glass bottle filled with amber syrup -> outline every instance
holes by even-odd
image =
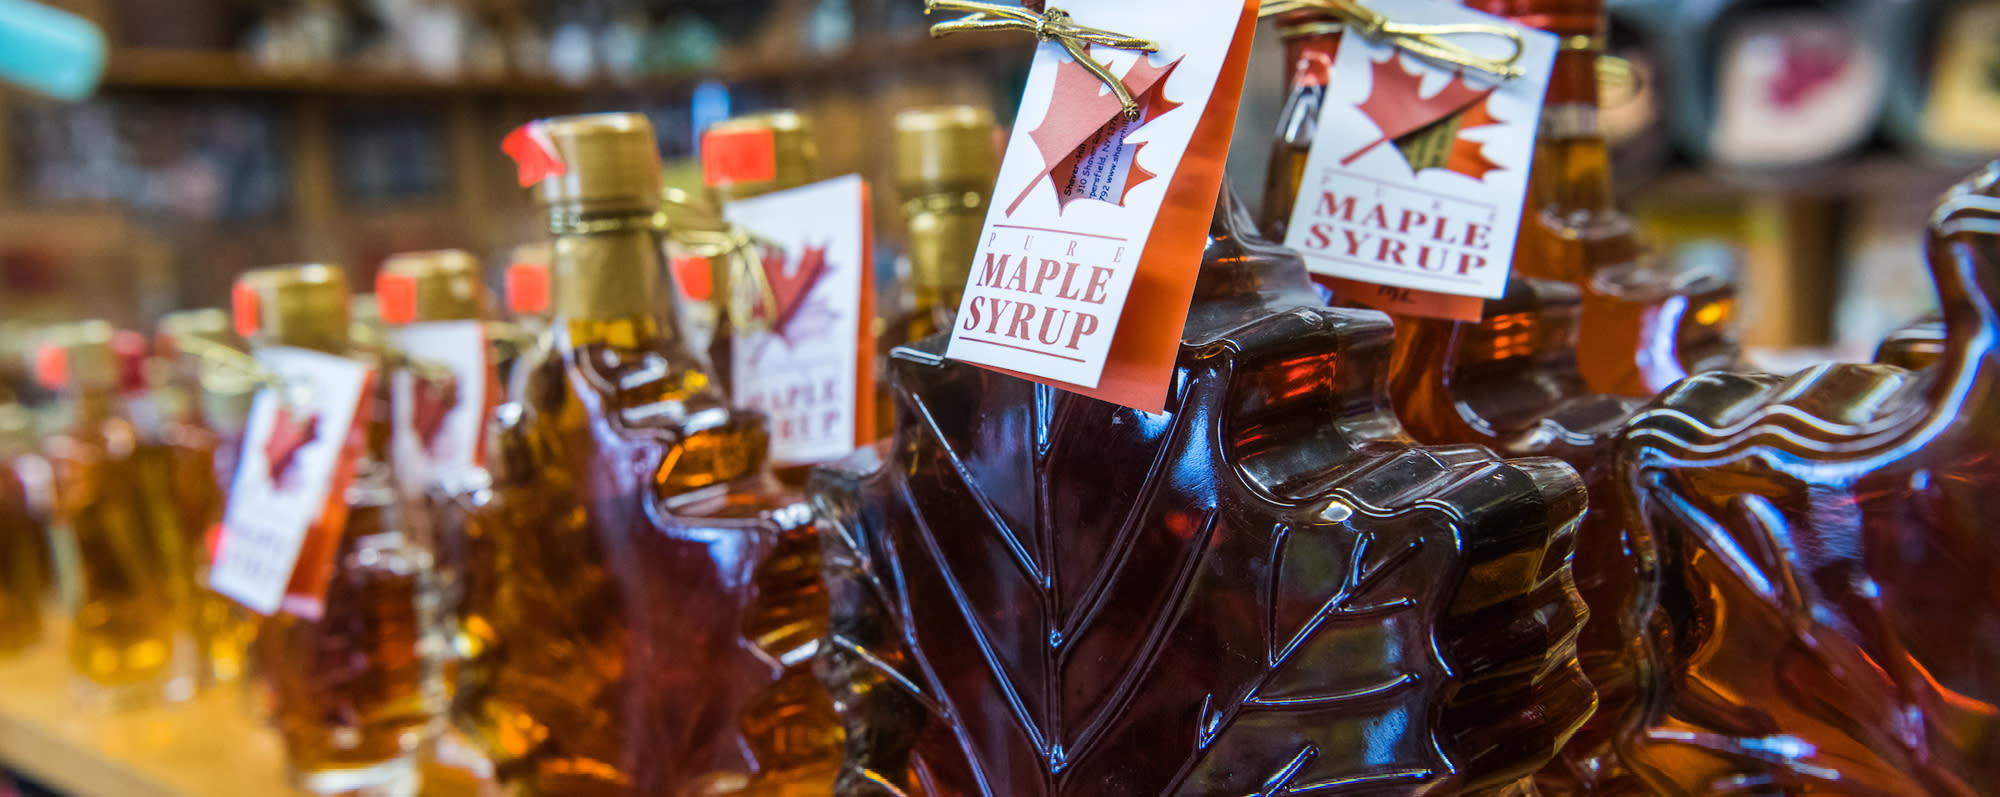
[[[2000,505],[2000,286],[2000,164],[1995,162],[1946,193],[1929,221],[1928,258],[1942,308],[1943,354],[1919,372],[1881,364],[1825,364],[1787,376],[1726,372],[1697,375],[1663,394],[1627,430],[1618,460],[1636,512],[1658,539],[1662,579],[1651,609],[1652,699],[1620,738],[1626,757],[1654,794],[1745,794],[1987,795],[2000,783],[2000,600],[1991,580],[2000,560],[1991,523]]]
[[[793,110],[775,110],[734,117],[715,124],[702,134],[701,145],[704,179],[716,205],[804,186],[821,179],[819,155],[809,116]],[[750,261],[731,251],[710,258],[709,294],[714,323],[707,354],[721,387],[733,397],[733,328],[749,322],[743,317],[762,298],[754,295],[754,281],[737,278],[736,271]]]
[[[53,568],[49,558],[46,523],[48,507],[45,500],[38,501],[37,491],[46,489],[46,479],[39,476],[48,469],[38,456],[35,416],[22,405],[10,400],[0,400],[0,659],[23,652],[42,640]]]
[[[1480,302],[1477,322],[1399,314],[1388,383],[1391,399],[1406,431],[1422,443],[1479,443],[1511,456],[1555,456],[1583,475],[1591,500],[1576,540],[1576,583],[1593,611],[1578,641],[1579,655],[1599,694],[1599,708],[1543,776],[1543,785],[1556,791],[1621,790],[1631,781],[1611,745],[1612,735],[1641,705],[1642,632],[1637,606],[1653,579],[1651,542],[1624,515],[1613,465],[1615,436],[1641,402],[1592,383],[1580,348],[1582,339],[1613,333],[1588,326],[1592,301],[1610,307],[1587,285],[1589,273],[1631,271],[1638,251],[1630,221],[1611,207],[1605,151],[1594,131],[1595,68],[1588,40],[1604,23],[1600,4],[1544,1],[1500,10],[1522,24],[1544,26],[1565,35],[1547,96],[1550,105],[1537,147],[1513,273],[1502,298]],[[1266,198],[1265,228],[1282,231],[1299,192],[1342,28],[1325,11],[1303,10],[1279,18],[1292,64],[1291,91],[1279,126]],[[1378,304],[1358,283],[1335,281],[1335,303]],[[1726,330],[1728,292],[1715,295],[1716,325],[1700,329]],[[1663,297],[1686,310],[1693,298]],[[1714,348],[1734,353],[1725,335]],[[1669,338],[1660,351],[1677,351]]]
[[[235,681],[244,674],[248,644],[254,636],[255,622],[233,602],[207,588],[207,577],[223,513],[227,481],[231,476],[248,411],[247,401],[254,393],[256,368],[234,331],[228,313],[217,309],[196,309],[166,314],[155,327],[152,390],[160,415],[161,479],[177,514],[184,562],[177,564],[177,577],[185,579],[187,624],[194,644],[196,678],[204,685]]]
[[[896,174],[907,230],[905,270],[901,277],[902,292],[897,303],[884,310],[886,322],[878,343],[883,357],[876,370],[881,388],[876,404],[878,434],[894,429],[893,404],[887,380],[887,354],[896,347],[949,331],[959,307],[1000,165],[998,130],[990,110],[969,106],[945,106],[904,111],[894,118]]]
[[[604,114],[537,121],[534,138],[554,146],[523,162],[523,180],[534,184],[552,232],[552,344],[523,365],[508,402],[497,411],[487,468],[493,474],[491,499],[473,517],[491,551],[493,573],[475,580],[489,595],[467,596],[497,647],[476,685],[468,685],[461,709],[501,776],[517,793],[563,797],[754,794],[826,795],[838,760],[842,734],[811,665],[825,631],[819,544],[809,509],[764,474],[768,439],[761,416],[732,409],[700,359],[683,345],[662,248],[660,159],[651,125],[639,114]],[[560,168],[536,169],[528,160],[560,163]]]
[[[350,432],[338,443],[348,478],[329,511],[311,528],[280,607],[262,621],[253,650],[255,670],[266,692],[268,713],[283,738],[293,772],[302,788],[318,794],[412,795],[416,787],[416,755],[431,734],[444,706],[435,645],[425,643],[436,601],[429,555],[404,532],[399,498],[390,467],[390,419],[382,379],[365,379]],[[360,360],[375,369],[376,356],[357,346],[350,325],[350,297],[344,271],[329,265],[297,265],[256,269],[240,277],[235,285],[236,327],[263,359],[287,349]],[[280,417],[270,445],[312,443],[320,417]],[[312,559],[313,540],[329,537],[330,561]],[[311,386],[283,384],[266,390],[312,390]],[[322,591],[305,585],[323,579]],[[274,449],[267,456],[296,456]],[[225,530],[224,547],[234,531]]]
[[[517,357],[525,350],[520,331],[510,323],[496,324],[487,320],[491,310],[478,259],[459,249],[396,254],[386,260],[377,275],[375,293],[395,365],[390,375],[393,467],[406,506],[413,508],[404,526],[435,559],[438,591],[436,642],[445,652],[442,668],[447,691],[459,684],[462,659],[479,655],[484,646],[468,638],[461,621],[469,545],[465,507],[491,486],[482,459],[487,422],[500,394],[496,369],[502,358]],[[491,766],[457,730],[448,728],[440,734],[423,768],[427,794],[475,794],[491,780]]]
[[[39,353],[38,374],[45,387],[60,391],[67,418],[64,431],[45,441],[44,452],[52,469],[55,500],[51,544],[71,622],[69,656],[78,677],[78,694],[87,705],[131,709],[191,695],[194,684],[185,665],[183,612],[186,581],[178,566],[186,562],[176,509],[152,478],[158,474],[146,463],[146,441],[125,407],[119,358],[113,347],[114,327],[94,320],[60,327]]]
[[[898,404],[896,436],[816,475],[810,492],[826,519],[832,630],[822,667],[848,729],[849,747],[837,794],[1030,795],[1456,792],[1520,789],[1592,709],[1591,689],[1575,662],[1574,636],[1585,612],[1569,576],[1570,541],[1585,495],[1574,471],[1551,459],[1503,460],[1479,446],[1419,447],[1402,434],[1383,388],[1393,331],[1381,313],[1323,307],[1297,254],[1257,238],[1247,213],[1227,189],[1218,203],[1163,413],[1141,412],[943,358],[947,340],[937,336],[895,350],[890,367]]]

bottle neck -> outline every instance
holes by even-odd
[[[905,206],[909,236],[910,284],[916,312],[925,313],[937,308],[955,311],[960,303],[986,214],[988,196],[980,190],[928,194],[912,198]]]
[[[606,230],[556,235],[551,249],[552,303],[559,327],[565,331],[572,347],[604,345],[621,348],[636,348],[661,342],[680,343],[674,300],[663,293],[666,270],[663,235],[657,230],[638,223]]]
[[[1614,198],[1607,145],[1599,125],[1599,93],[1595,51],[1565,48],[1558,53],[1546,97],[1531,175],[1530,204],[1535,207],[1574,210],[1612,209]]]

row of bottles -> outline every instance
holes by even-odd
[[[469,256],[426,252],[389,260],[375,284],[376,319],[360,321],[342,269],[321,265],[262,268],[238,280],[235,323],[254,360],[212,324],[174,327],[181,398],[156,405],[148,433],[124,401],[117,335],[102,323],[64,329],[45,372],[65,387],[70,431],[0,472],[0,547],[11,555],[0,602],[0,649],[31,644],[49,571],[65,576],[73,665],[101,689],[155,692],[183,650],[244,644],[302,784],[321,793],[413,790],[418,756],[441,737],[463,739],[517,795],[1514,793],[1986,793],[1996,783],[2000,609],[1984,598],[1996,554],[1978,532],[1996,445],[1990,383],[2000,245],[2000,166],[1956,187],[1932,219],[1930,261],[1946,311],[1885,343],[1880,364],[1819,367],[1787,378],[1740,372],[1731,327],[1739,299],[1721,279],[1665,275],[1642,256],[1634,224],[1614,207],[1595,74],[1607,17],[1598,0],[1473,0],[1476,8],[1563,36],[1541,123],[1512,280],[1469,321],[1422,317],[1349,281],[1313,282],[1300,255],[1275,243],[1298,196],[1341,26],[1321,10],[1286,13],[1288,91],[1260,221],[1226,188],[1216,202],[1163,412],[1141,412],[944,357],[1000,160],[992,115],[967,107],[908,112],[895,125],[908,292],[879,313],[882,440],[822,468],[776,467],[767,418],[735,397],[738,325],[758,323],[739,248],[686,260],[675,226],[728,229],[664,190],[653,128],[636,113],[564,117],[535,124],[532,186],[549,242],[508,270],[510,322],[500,321]],[[348,470],[270,615],[255,620],[213,598],[207,532],[222,517],[216,463],[236,459],[231,423],[192,397],[259,382],[270,412],[290,413],[306,360],[365,372],[352,432],[331,441]],[[796,113],[733,120],[707,133],[711,155],[752,141],[763,159],[719,158],[705,170],[722,208],[815,183],[812,130]],[[252,414],[280,424],[246,459],[279,470],[315,443],[315,419]],[[0,405],[0,447],[28,424]]]

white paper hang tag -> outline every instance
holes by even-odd
[[[845,176],[793,189],[728,202],[723,216],[773,246],[760,253],[771,298],[758,329],[735,329],[731,349],[734,398],[741,406],[764,413],[770,422],[772,463],[782,466],[821,464],[843,457],[873,438],[873,272],[868,184],[858,176]]]
[[[1159,47],[1153,54],[1093,45],[1088,53],[1118,77],[1139,106],[1138,118],[1128,118],[1111,89],[1053,40],[1039,44],[1004,159],[946,356],[1153,411],[1161,406],[1221,173],[1254,20],[1254,3],[1144,0],[1067,0],[1061,4],[1075,23],[1149,41]],[[1128,299],[1145,289],[1154,291],[1132,309],[1164,318],[1163,323],[1134,325],[1126,312]],[[1156,339],[1120,345],[1120,350],[1142,354],[1115,362],[1111,352],[1122,327]]]
[[[223,530],[210,575],[211,588],[266,616],[280,609],[310,534],[327,518],[345,515],[329,509],[332,502],[344,500],[340,491],[352,476],[354,451],[347,445],[373,374],[368,366],[353,360],[304,349],[275,347],[259,349],[254,356],[286,386],[264,390],[255,398],[223,522]],[[337,534],[339,529],[322,529],[322,533]]]
[[[413,323],[391,330],[390,341],[411,360],[449,370],[450,380],[424,379],[406,369],[392,374],[392,464],[400,491],[406,496],[422,495],[439,477],[481,464],[481,452],[491,370],[488,340],[484,324],[476,320]]]
[[[1398,24],[1510,26],[1521,35],[1520,76],[1509,79],[1408,54],[1390,43],[1348,34],[1341,41],[1285,243],[1303,255],[1314,274],[1440,293],[1497,298],[1504,293],[1521,222],[1541,110],[1559,42],[1556,35],[1438,0],[1371,0],[1368,6]],[[1512,46],[1499,36],[1466,36],[1453,39],[1469,48],[1494,47],[1503,52]]]

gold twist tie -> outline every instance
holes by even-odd
[[[1088,46],[1093,45],[1150,53],[1159,51],[1159,46],[1152,41],[1076,24],[1069,13],[1059,8],[1049,7],[1040,14],[1008,4],[972,0],[926,0],[926,12],[968,12],[969,16],[932,25],[930,33],[934,38],[965,31],[1023,30],[1032,32],[1040,42],[1056,41],[1082,66],[1110,87],[1119,100],[1128,119],[1137,119],[1141,113],[1138,103],[1119,79],[1106,66],[1089,55]]]
[[[664,196],[665,213],[672,221],[666,228],[668,240],[689,253],[714,263],[723,263],[723,284],[713,287],[724,292],[721,306],[733,329],[748,332],[765,330],[776,312],[777,298],[766,273],[762,257],[763,241],[747,230],[722,218],[720,214],[696,201],[687,192],[671,188]]]
[[[1391,44],[1424,58],[1493,74],[1506,79],[1519,78],[1523,73],[1516,65],[1524,53],[1525,43],[1518,29],[1510,25],[1485,23],[1440,24],[1397,23],[1353,0],[1268,0],[1261,5],[1260,16],[1267,17],[1300,11],[1319,11],[1337,18],[1344,27],[1372,40],[1387,39]],[[1499,37],[1508,40],[1512,52],[1503,58],[1485,56],[1446,40],[1446,36],[1471,36],[1475,35]]]
[[[195,337],[189,336],[174,339],[174,345],[183,353],[193,355],[200,364],[213,366],[225,371],[232,372],[260,387],[282,389],[285,385],[283,378],[261,365],[253,356],[234,347]]]

